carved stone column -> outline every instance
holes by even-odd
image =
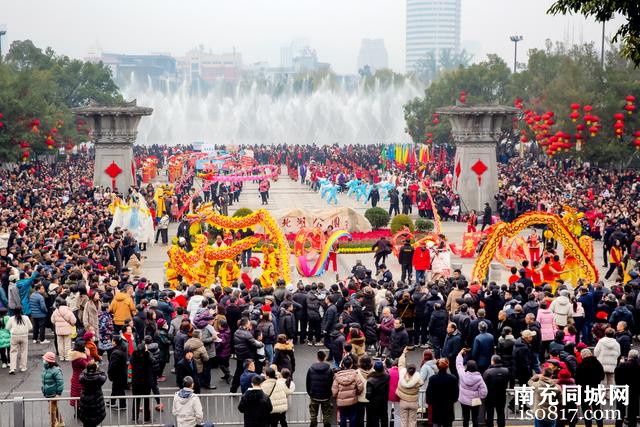
[[[135,100],[116,106],[101,106],[93,103],[86,107],[77,108],[73,110],[76,115],[85,118],[91,130],[91,138],[95,148],[94,177],[93,182],[95,186],[112,187],[113,180],[106,171],[113,162],[123,171],[114,178],[118,192],[126,192],[135,182],[135,166],[133,152],[133,146],[137,137],[137,128],[141,117],[150,115],[154,109],[145,107],[138,107]]]
[[[452,128],[452,136],[457,148],[454,161],[453,178],[453,189],[459,194],[461,201],[461,212],[467,212],[473,209],[481,216],[487,202],[495,212],[496,202],[494,197],[498,190],[498,172],[496,154],[496,145],[499,141],[503,126],[512,125],[508,121],[518,110],[512,107],[495,105],[473,106],[459,105],[438,109],[437,113],[448,118]]]

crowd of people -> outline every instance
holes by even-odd
[[[42,392],[51,402],[51,425],[61,422],[56,397],[68,391],[75,414],[85,426],[100,425],[108,411],[123,411],[131,404],[134,422],[149,422],[152,411],[168,411],[159,400],[134,396],[160,395],[159,386],[175,376],[176,392],[171,410],[180,426],[204,425],[217,414],[204,412],[199,395],[227,383],[231,393],[243,393],[238,407],[247,426],[287,425],[287,413],[297,384],[309,394],[310,425],[331,425],[336,408],[340,426],[415,426],[420,418],[434,425],[451,426],[459,403],[464,426],[477,426],[482,411],[488,426],[505,426],[505,407],[517,408],[505,390],[516,385],[535,388],[534,409],[545,405],[540,396],[544,388],[559,394],[564,386],[629,385],[630,403],[623,410],[630,426],[635,425],[640,395],[640,362],[633,344],[640,331],[640,281],[637,270],[640,251],[637,217],[637,174],[613,174],[584,166],[562,165],[572,178],[562,185],[580,209],[602,209],[605,223],[601,237],[614,240],[607,253],[626,260],[630,278],[571,286],[559,279],[551,265],[542,280],[534,280],[535,270],[526,262],[513,272],[507,283],[469,281],[459,269],[446,274],[436,271],[430,252],[420,247],[401,253],[402,277],[394,278],[381,256],[372,270],[359,261],[343,280],[287,283],[280,278],[272,288],[235,282],[230,285],[151,283],[140,273],[144,250],[126,229],[109,232],[111,191],[91,186],[92,162],[89,154],[80,153],[68,162],[50,164],[36,161],[0,171],[0,327],[0,358],[11,376],[26,372],[29,346],[42,347]],[[378,171],[380,147],[338,147],[282,146],[253,148],[257,161],[312,167],[311,160],[332,180],[343,173],[368,180],[393,180],[399,188],[437,181],[435,200],[450,199],[450,173],[445,164],[423,170],[387,165]],[[554,181],[541,185],[546,173],[540,165],[513,162],[503,167],[499,214],[509,219],[512,198],[516,197],[515,213],[534,202],[539,209],[556,209],[568,199],[557,194]],[[305,373],[295,366],[301,345],[318,347],[315,361]],[[571,419],[535,419],[538,425],[576,425]],[[154,185],[137,189],[154,210]],[[190,197],[188,187],[174,200],[167,195],[165,207]],[[519,179],[509,168],[531,168]],[[69,363],[72,376],[66,379],[60,366]],[[422,351],[419,363],[411,363],[411,352]],[[110,383],[112,396],[104,398],[102,389]],[[543,186],[546,192],[521,191]],[[184,226],[177,232],[188,239],[189,235]],[[350,170],[351,161],[362,166]],[[50,348],[48,329],[54,338]],[[122,399],[130,391],[134,399]],[[615,422],[621,427],[624,415]]]

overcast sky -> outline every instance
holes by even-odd
[[[355,73],[357,56],[362,38],[384,38],[389,55],[390,65],[395,71],[404,71],[405,0],[94,0],[3,0],[0,24],[6,24],[8,32],[2,41],[4,52],[12,40],[31,39],[40,47],[51,46],[57,51],[76,57],[84,57],[98,47],[105,52],[128,53],[166,52],[181,57],[187,50],[201,44],[215,52],[231,51],[234,46],[242,55],[245,63],[268,61],[273,67],[280,64],[280,47],[297,38],[305,38],[317,51],[319,60],[331,63],[337,73]],[[545,12],[553,0],[462,0],[462,40],[480,50],[473,60],[480,60],[488,53],[498,53],[511,65],[513,61],[513,43],[509,41],[509,35],[520,34],[523,38],[518,62],[525,62],[526,50],[543,46],[546,39],[577,43],[595,40],[600,45],[601,25],[578,17],[550,17]],[[608,36],[623,20],[619,18],[609,24],[606,32]]]

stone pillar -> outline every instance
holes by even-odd
[[[496,154],[496,146],[502,133],[502,126],[511,126],[510,119],[518,110],[512,107],[494,105],[478,106],[467,106],[460,105],[438,109],[437,113],[448,118],[452,128],[452,137],[457,147],[453,167],[453,189],[460,196],[461,204],[461,212],[468,212],[473,209],[481,218],[486,202],[490,205],[495,213],[496,205],[495,196],[498,191],[498,172]]]
[[[135,100],[116,106],[104,106],[92,104],[86,107],[77,108],[73,110],[77,116],[85,118],[91,131],[91,139],[94,145],[95,152],[93,185],[112,188],[112,177],[105,171],[113,162],[122,172],[115,177],[115,184],[119,192],[126,193],[131,185],[135,185],[135,165],[133,153],[133,146],[137,137],[137,128],[141,117],[150,115],[154,109],[145,107],[138,107]]]

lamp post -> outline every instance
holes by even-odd
[[[2,59],[2,50],[1,46],[2,36],[6,35],[6,30],[2,29],[0,29],[0,62]]]
[[[517,69],[517,48],[518,42],[522,41],[523,40],[523,36],[519,35],[513,35],[515,36],[510,36],[510,40],[514,43],[515,47],[514,52],[514,63],[513,72],[516,73]]]

